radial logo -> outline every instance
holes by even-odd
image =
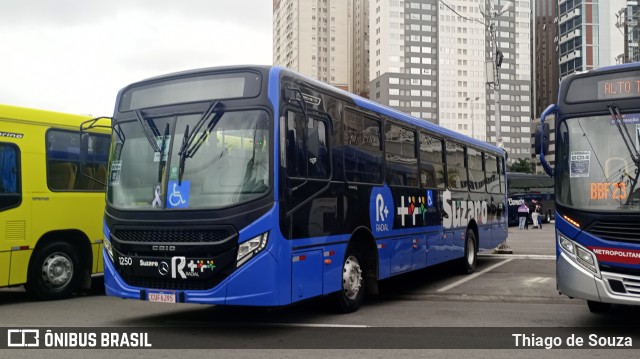
[[[371,228],[374,234],[378,234],[390,231],[393,226],[393,211],[394,207],[393,200],[389,187],[385,186],[381,187],[373,188],[370,199],[370,218]]]

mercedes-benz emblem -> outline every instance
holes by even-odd
[[[166,262],[163,261],[159,263],[158,268],[159,274],[163,276],[167,274],[169,271],[169,264]]]

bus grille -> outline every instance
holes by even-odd
[[[182,242],[185,243],[211,243],[220,242],[234,235],[236,232],[230,229],[223,228],[221,229],[123,229],[117,230],[111,234],[119,240],[130,242],[168,243]]]
[[[597,221],[590,225],[586,230],[603,239],[610,240],[628,242],[640,242],[640,222],[629,222]]]
[[[606,272],[602,272],[603,278],[608,282],[610,289],[614,292],[619,295],[624,295],[637,298],[640,298],[640,277],[627,274],[614,273]]]

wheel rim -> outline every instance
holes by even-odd
[[[472,266],[474,262],[475,252],[475,246],[474,239],[470,237],[467,241],[466,246],[467,258],[467,262],[469,266]]]
[[[63,253],[53,253],[47,257],[43,263],[42,272],[42,278],[44,282],[48,287],[56,289],[63,288],[70,283],[73,273],[73,263],[70,258],[70,257]]]
[[[343,269],[343,274],[342,278],[343,284],[343,290],[344,294],[348,299],[353,300],[357,297],[360,291],[362,284],[362,271],[360,266],[356,257],[350,255],[345,261]]]

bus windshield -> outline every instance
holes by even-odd
[[[637,181],[638,169],[633,159],[634,153],[640,146],[640,115],[630,114],[625,116],[617,123],[610,115],[571,118],[559,123],[557,139],[556,175],[558,179],[558,193],[557,200],[559,204],[579,209],[592,210],[631,211],[636,212],[640,210]],[[628,132],[633,143],[625,143],[622,134]]]
[[[188,137],[202,118],[202,114],[171,115],[166,117],[144,118],[145,127],[137,120],[118,122],[117,126],[122,136],[113,135],[110,176],[107,191],[107,201],[117,209],[214,209],[249,201],[265,194],[269,188],[270,159],[269,152],[269,122],[267,112],[260,110],[222,112],[214,127],[209,129],[201,136],[197,133],[196,140],[203,142],[190,158],[181,165],[180,153],[186,130],[190,128]],[[150,131],[157,142],[157,146],[151,146],[145,131]],[[159,148],[164,148],[164,154],[160,154]]]

